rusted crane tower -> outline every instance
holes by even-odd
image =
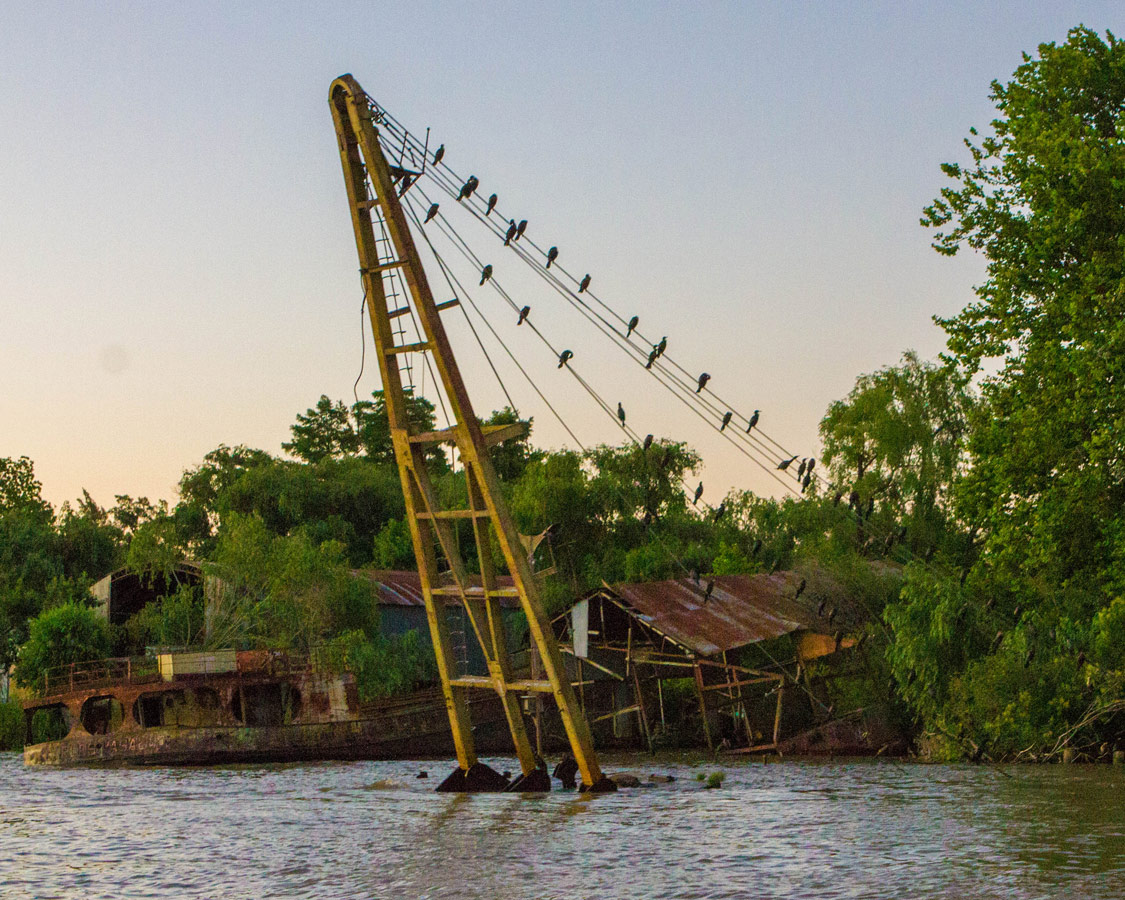
[[[363,282],[410,530],[459,765],[438,790],[549,790],[550,778],[529,743],[518,696],[531,691],[553,694],[586,790],[613,790],[615,785],[600,772],[589,729],[562,661],[524,546],[506,507],[488,448],[523,433],[519,425],[484,428],[476,417],[441,320],[441,311],[457,301],[436,305],[394,185],[404,174],[393,169],[380,148],[375,114],[365,92],[350,74],[331,83],[330,102],[351,210]],[[523,775],[512,784],[477,760],[465,692],[493,689],[501,697]],[[441,431],[419,432],[409,425],[400,361],[405,353],[429,353],[450,403],[454,425]],[[518,595],[547,678],[526,680],[513,679],[498,600]],[[468,491],[469,508],[443,509],[432,486],[424,449],[435,442],[455,444],[463,463]],[[487,663],[488,676],[458,675],[454,665],[446,598],[460,601]],[[480,584],[474,584],[458,548],[454,524],[461,519],[471,521],[480,563]],[[396,345],[392,320],[414,312],[425,338],[417,343]],[[386,273],[398,269],[409,293],[402,308],[388,309]],[[511,588],[499,588],[492,541],[493,534],[514,582]],[[387,237],[381,250],[374,231],[373,211],[380,216]]]

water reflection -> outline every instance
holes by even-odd
[[[417,763],[355,763],[161,770],[25,770],[18,755],[0,756],[0,897],[319,898],[826,897],[1125,898],[1125,770],[1106,766],[1013,768],[923,766],[890,762],[722,763],[692,757],[624,757],[605,761],[607,770],[672,774],[677,781],[608,795],[445,795],[432,792],[453,761],[426,763],[431,779],[415,779]],[[723,787],[708,791],[694,776],[723,770]],[[515,768],[513,760],[488,760],[495,769]]]

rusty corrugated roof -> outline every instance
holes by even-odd
[[[353,570],[353,574],[375,582],[378,587],[380,604],[395,606],[411,606],[424,607],[424,601],[420,578],[417,571],[370,570]],[[519,599],[514,597],[500,597],[500,603],[502,607],[519,608]],[[497,576],[497,584],[501,587],[510,587],[514,584],[511,576]],[[446,602],[451,605],[457,605],[457,598],[447,597]],[[470,579],[474,585],[479,586],[480,580],[478,576]]]
[[[819,591],[806,589],[800,598],[794,598],[802,576],[791,572],[772,574],[717,576],[711,597],[704,602],[705,580],[698,582],[688,578],[657,582],[616,584],[611,589],[611,594],[636,614],[639,619],[664,636],[702,656],[708,656],[759,641],[772,639],[802,629],[828,633],[832,628],[817,613]]]

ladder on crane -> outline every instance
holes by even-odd
[[[436,305],[395,187],[395,175],[380,146],[375,112],[362,88],[351,75],[343,75],[331,83],[330,102],[350,205],[363,283],[392,437],[431,635],[459,764],[438,791],[512,790],[550,790],[550,775],[530,744],[520,705],[520,694],[553,694],[582,780],[582,790],[613,791],[616,785],[600,771],[586,718],[578,704],[532,572],[531,563],[506,505],[488,448],[524,433],[522,424],[483,427],[475,415],[439,313],[457,301]],[[523,775],[511,783],[476,758],[466,692],[482,689],[495,691],[501,699]],[[453,423],[448,429],[419,433],[409,422],[400,364],[405,354],[429,352],[450,404]],[[543,677],[514,679],[508,653],[499,600],[517,596],[542,664]],[[425,450],[434,443],[455,444],[462,461],[467,485],[468,508],[443,508],[433,487]],[[458,671],[451,637],[450,602],[459,603],[487,662],[488,676],[471,676]],[[392,320],[411,309],[388,309],[385,274],[398,270],[410,294],[402,300],[414,310],[425,338],[416,344],[396,344]],[[462,518],[471,522],[480,564],[480,580],[472,578],[459,550],[455,525]],[[513,587],[499,587],[493,538],[512,577]],[[380,217],[387,236],[382,253],[374,230],[373,209]]]

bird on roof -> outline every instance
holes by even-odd
[[[579,286],[578,293],[585,292],[589,285],[591,280],[591,276],[587,273],[581,281]]]
[[[498,201],[498,196],[493,192],[488,199],[486,212],[486,216],[490,215],[496,205]]]
[[[703,484],[701,481],[695,490],[693,500],[693,504],[697,504],[702,495],[704,490]]]
[[[514,220],[509,220],[509,226],[506,233],[504,241],[504,246],[509,246],[512,240],[516,235],[517,231],[517,227]]]
[[[439,209],[439,203],[433,203],[430,207],[425,218],[424,223],[425,224],[432,220],[436,216]]]
[[[653,442],[654,436],[648,433],[644,439],[642,448],[643,452],[647,452],[651,446]]]
[[[654,348],[649,354],[645,367],[647,369],[651,369],[654,363],[658,356],[656,349]]]
[[[798,599],[807,587],[807,580],[804,578],[802,578],[797,587],[794,597],[794,599]]]
[[[728,411],[723,415],[722,423],[720,428],[720,432],[724,430],[729,424],[733,416],[733,412]]]
[[[755,410],[749,420],[748,426],[745,432],[749,434],[752,430],[757,424],[759,420],[760,412],[759,410]]]
[[[530,305],[525,305],[520,311],[518,320],[516,325],[521,325],[528,317],[530,313]]]
[[[433,161],[433,165],[436,166],[440,163],[444,155],[445,151],[444,143],[437,148],[437,149],[434,153]]]
[[[704,388],[711,377],[708,373],[704,372],[699,376],[695,393],[700,393]]]
[[[787,460],[781,461],[777,467],[777,469],[783,471],[787,469],[787,468],[799,457],[795,455]]]
[[[714,580],[710,580],[707,584],[703,598],[705,604],[710,598],[712,594],[715,584]]]
[[[480,284],[482,286],[492,277],[493,271],[493,266],[490,264],[486,264],[482,270]]]
[[[528,225],[528,220],[522,220],[517,224],[516,238],[517,242],[520,237],[522,237]]]
[[[557,246],[553,246],[548,250],[546,268],[549,269],[551,265],[557,258],[559,252]]]
[[[639,317],[637,315],[632,316],[627,325],[626,339],[629,339],[632,333],[636,328],[639,322]]]
[[[573,356],[573,353],[568,348],[561,353],[559,357],[558,368],[562,368]]]
[[[619,400],[617,407],[617,415],[620,422],[623,427],[624,427],[626,420],[626,415],[622,405]]]

